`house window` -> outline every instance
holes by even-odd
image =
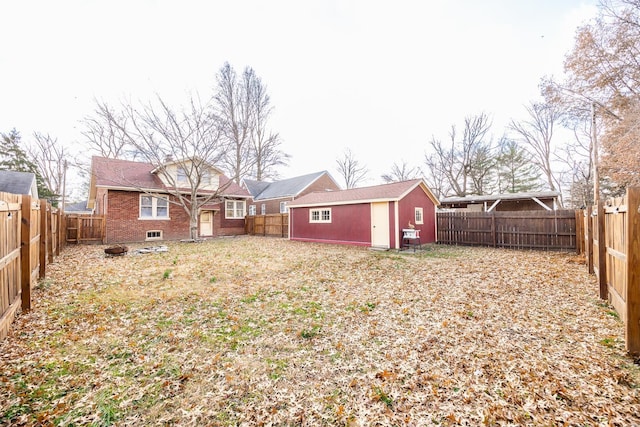
[[[160,230],[150,230],[146,232],[146,240],[162,240],[162,231]]]
[[[421,207],[416,207],[415,210],[415,223],[418,224],[422,224],[424,223],[423,218],[423,208]]]
[[[266,215],[266,204],[262,203],[264,204],[261,204],[261,215]]]
[[[251,216],[255,216],[256,214],[256,206],[254,205],[250,205],[249,208],[249,215]]]
[[[323,209],[310,209],[310,223],[331,223],[331,208],[325,208]]]
[[[141,219],[168,219],[169,217],[168,211],[169,207],[168,196],[160,196],[140,195],[140,212],[139,214]]]
[[[226,200],[225,219],[240,219],[244,218],[245,214],[245,200]]]
[[[187,183],[187,174],[184,168],[184,167],[178,167],[177,170],[177,182],[180,183]]]
[[[210,170],[207,169],[203,171],[201,175],[201,184],[206,185],[212,184],[211,183],[211,175]]]
[[[284,202],[280,202],[280,213],[283,214],[288,212],[287,202],[283,201]]]

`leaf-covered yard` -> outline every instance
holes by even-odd
[[[34,310],[17,318],[12,335],[0,343],[0,423],[11,425],[350,425],[640,425],[639,370],[624,352],[623,326],[613,309],[598,299],[595,280],[572,254],[432,246],[422,253],[376,252],[354,247],[311,244],[256,236],[213,240],[198,244],[169,243],[169,252],[106,258],[100,246],[68,247],[51,267],[47,277],[34,292]]]

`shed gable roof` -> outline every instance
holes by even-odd
[[[373,186],[356,188],[329,192],[316,192],[308,194],[288,204],[290,208],[309,206],[322,206],[344,204],[350,204],[379,201],[398,201],[405,197],[410,191],[419,186],[423,189],[428,198],[437,206],[439,202],[422,179],[411,180]]]
[[[31,195],[38,198],[35,174],[30,172],[24,172],[5,170],[0,170],[0,192],[4,192],[8,193],[17,194]]]
[[[333,181],[333,179],[326,170],[314,173],[291,178],[273,182],[269,182],[249,180],[244,180],[245,185],[248,190],[256,201],[261,200],[274,199],[286,197],[294,197],[298,195],[325,174]]]

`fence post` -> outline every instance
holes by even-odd
[[[606,267],[606,252],[605,217],[606,215],[603,201],[598,201],[597,208],[598,228],[597,232],[598,238],[598,276],[600,298],[604,300],[608,300],[607,270]]]
[[[20,252],[21,274],[21,288],[22,310],[26,312],[31,309],[31,262],[30,258],[31,248],[31,235],[30,231],[31,223],[31,207],[32,201],[31,196],[23,195],[22,197],[21,214],[21,248]]]
[[[584,247],[583,249],[584,241],[584,215],[582,210],[575,210],[575,234],[576,254],[580,255],[584,253]]]
[[[626,252],[627,288],[627,312],[626,333],[627,351],[633,354],[640,354],[640,187],[627,188],[627,201],[626,228],[627,232],[625,254]]]
[[[588,273],[593,275],[594,271],[593,248],[593,232],[592,209],[593,209],[591,205],[587,207],[586,216],[587,230],[587,236],[585,244],[586,246]]]
[[[495,211],[492,211],[491,222],[491,236],[494,249],[497,245],[496,226],[496,222]]]
[[[64,240],[67,240],[65,235],[64,239],[61,232],[62,228],[62,222],[63,218],[62,213],[62,209],[58,207],[56,215],[57,217],[56,230],[57,236],[56,234],[57,242],[56,247],[56,251],[55,255],[58,256],[60,255],[61,246]]]
[[[47,211],[48,211],[49,207],[46,199],[40,199],[40,250],[39,259],[40,263],[39,274],[39,278],[42,279],[46,276],[46,266],[48,261],[47,254],[47,239],[50,234]]]

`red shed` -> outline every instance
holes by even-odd
[[[289,203],[289,235],[291,240],[346,244],[386,248],[401,248],[403,229],[414,228],[420,231],[421,244],[435,242],[436,234],[436,208],[439,202],[422,179],[411,180],[374,186],[335,191],[310,193]]]

